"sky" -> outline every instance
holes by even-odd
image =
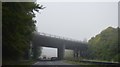
[[[82,41],[86,39],[88,40],[92,37],[98,34],[103,30],[110,26],[115,27],[119,26],[118,25],[118,7],[117,2],[36,2],[43,5],[46,7],[46,8],[40,11],[40,13],[36,13],[36,18],[34,19],[38,22],[36,24],[38,32],[42,32],[54,35],[70,38],[77,40],[78,40]],[[43,54],[45,54],[50,55],[51,51],[50,53],[49,50],[53,51],[54,56],[56,56],[57,52],[56,51],[58,50],[54,49],[44,48],[43,50]],[[49,53],[46,53],[47,52]]]
[[[37,2],[118,2],[120,0],[37,0]]]
[[[67,1],[72,2],[118,2],[120,0],[0,0],[3,2],[35,2],[33,1],[42,2],[69,2]]]

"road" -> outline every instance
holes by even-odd
[[[73,65],[75,64],[65,63],[67,62],[60,60],[62,61],[39,61],[33,64],[34,65]]]

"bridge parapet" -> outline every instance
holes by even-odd
[[[48,33],[38,32],[39,35],[51,37],[61,39],[73,41],[79,42],[83,42],[82,41],[73,39],[71,38],[61,36],[49,34]]]

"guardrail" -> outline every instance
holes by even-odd
[[[99,64],[103,64],[110,65],[108,64],[117,65],[120,63],[118,62],[111,62],[103,61],[99,61],[87,60],[81,60],[80,62],[86,63]]]

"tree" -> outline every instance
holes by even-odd
[[[35,15],[34,11],[37,11],[38,13],[39,9],[42,9],[42,6],[38,6],[40,5],[33,2],[3,2],[2,5],[2,50],[3,48],[2,53],[3,61],[6,60],[17,60],[23,58],[23,56],[28,55],[26,54],[30,47],[30,42],[32,38],[32,32],[35,31],[35,25],[36,21],[32,19],[36,16]]]
[[[113,61],[117,61],[116,58],[120,52],[118,52],[118,44],[119,46],[118,41],[118,28],[116,28],[108,27],[108,28],[104,30],[99,34],[94,37],[92,37],[89,41],[90,47],[92,51],[92,55],[94,58],[95,59],[104,60]]]

